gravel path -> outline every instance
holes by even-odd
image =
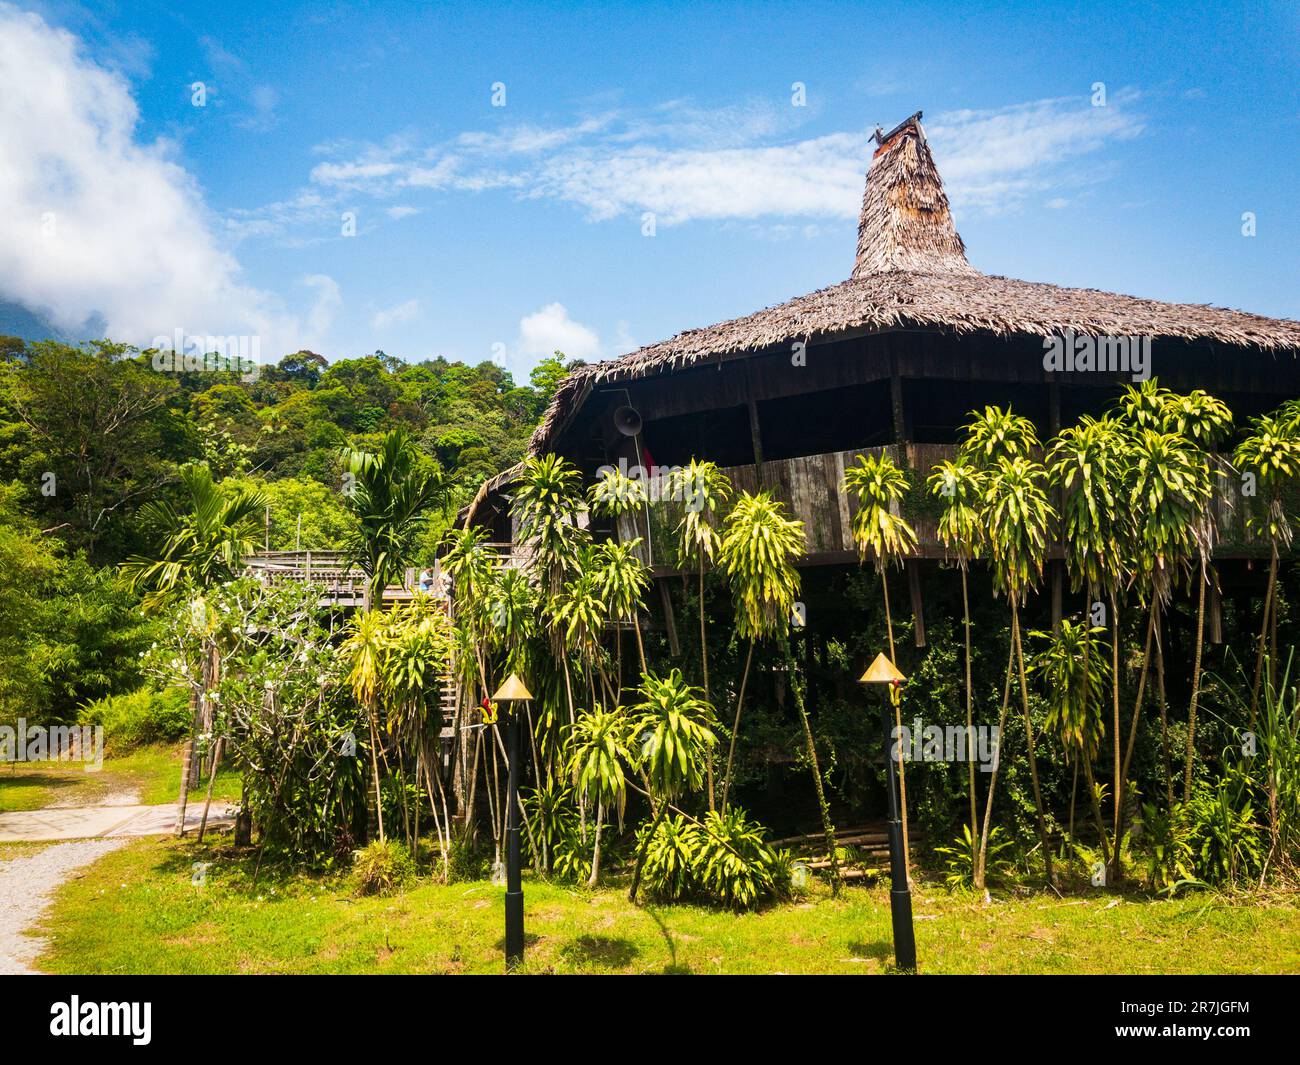
[[[0,862],[0,975],[33,974],[37,972],[31,965],[44,949],[44,940],[24,934],[38,922],[58,886],[78,870],[126,843],[124,837],[62,843],[48,847],[34,854]]]

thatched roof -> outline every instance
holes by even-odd
[[[797,341],[826,340],[848,331],[923,327],[961,333],[983,331],[998,335],[1053,336],[1068,330],[1080,335],[1205,340],[1272,351],[1300,352],[1300,322],[1195,304],[1175,304],[1086,289],[1075,289],[984,274],[969,265],[917,113],[888,134],[876,134],[879,144],[869,169],[860,222],[856,261],[850,279],[741,318],[682,333],[666,341],[576,371],[564,380],[529,445],[533,452],[545,451],[556,431],[582,403],[594,384],[665,373],[722,356],[758,353]]]

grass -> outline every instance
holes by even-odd
[[[182,745],[160,744],[141,747],[118,755],[106,754],[102,768],[95,772],[87,772],[82,764],[73,762],[11,763],[0,768],[0,812],[34,810],[60,803],[74,802],[79,805],[92,805],[110,795],[136,791],[143,804],[162,804],[176,801],[180,786]],[[215,800],[232,800],[240,797],[239,771],[224,763],[218,771],[213,794]],[[190,793],[191,800],[204,797],[207,782],[205,777]]]
[[[249,886],[250,857],[230,848],[228,835],[198,848],[191,841],[143,840],[103,857],[85,877],[64,884],[44,925],[51,944],[39,967],[58,973],[496,973],[502,969],[503,890],[486,882],[421,884],[393,898],[355,898],[344,876],[322,877],[264,868],[258,888]],[[1162,901],[1098,891],[1071,897],[1031,894],[997,899],[991,904],[922,884],[914,897],[918,959],[925,973],[1300,973],[1300,901],[1294,896],[1231,898],[1203,894]],[[693,905],[630,905],[621,886],[588,891],[526,878],[527,971],[566,973],[882,973],[891,963],[888,888],[849,887],[837,901],[819,884],[807,899],[741,915]],[[192,883],[195,862],[209,862],[204,883]]]

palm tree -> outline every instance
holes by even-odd
[[[595,799],[597,809],[592,863],[589,885],[594,887],[598,881],[601,852],[601,831],[606,808],[616,804],[621,819],[626,799],[626,783],[623,764],[632,762],[626,718],[618,711],[604,711],[597,705],[591,713],[579,715],[569,739],[572,745],[568,769],[572,776],[575,791],[582,803]]]
[[[640,689],[641,701],[630,708],[629,729],[635,764],[648,782],[654,819],[638,853],[629,895],[630,901],[635,902],[648,849],[672,802],[685,792],[701,788],[711,750],[716,744],[716,718],[712,707],[699,696],[699,690],[687,684],[679,670],[674,669],[664,678],[649,674],[643,677]]]
[[[256,550],[259,518],[267,503],[264,493],[241,489],[226,489],[214,483],[207,466],[195,463],[179,468],[185,503],[182,510],[165,501],[151,501],[140,508],[139,520],[148,534],[147,541],[158,545],[159,551],[153,556],[133,555],[121,567],[134,590],[148,590],[147,602],[155,604],[187,583],[205,590],[238,574],[243,556]]]
[[[881,580],[890,659],[896,662],[896,657],[887,578],[888,566],[892,563],[901,567],[903,558],[915,550],[918,540],[913,529],[898,513],[900,502],[910,487],[906,474],[883,452],[877,455],[859,455],[857,465],[846,469],[844,488],[857,496],[858,506],[852,522],[852,534],[864,558],[873,557]],[[910,867],[907,794],[903,759],[897,763],[905,863]],[[895,727],[901,735],[901,709],[895,702]]]
[[[1012,646],[1018,669],[1023,714],[1039,834],[1043,850],[1047,882],[1052,883],[1052,863],[1038,774],[1032,723],[1030,719],[1024,655],[1020,632],[1019,608],[1026,594],[1034,589],[1041,578],[1045,558],[1048,527],[1056,515],[1046,495],[1047,472],[1042,464],[1030,458],[1019,457],[1010,459],[1004,457],[989,471],[982,515],[988,534],[994,589],[1005,594],[1010,605],[1012,625]],[[994,781],[992,777],[980,852],[981,862],[986,854]],[[1006,706],[1005,700],[999,734],[1004,723]],[[982,883],[982,869],[976,883]]]
[[[931,492],[941,498],[943,508],[937,524],[938,537],[954,556],[961,575],[964,631],[968,785],[971,847],[978,847],[979,835],[975,770],[975,759],[970,748],[973,735],[972,638],[968,588],[969,562],[979,557],[985,540],[984,530],[978,516],[985,488],[983,475],[973,466],[964,462],[945,461],[935,466],[928,483]]]
[[[710,692],[704,584],[705,573],[720,545],[720,537],[716,525],[720,511],[732,497],[732,484],[715,463],[692,458],[687,466],[675,469],[669,476],[669,492],[674,499],[680,496],[684,504],[683,517],[677,527],[679,565],[684,568],[691,564],[696,566],[702,676],[702,684],[705,701],[710,700]],[[714,810],[714,768],[711,760],[707,768],[708,809]]]
[[[159,546],[155,555],[132,555],[121,567],[132,589],[146,591],[143,604],[150,609],[187,586],[198,589],[193,615],[207,617],[206,595],[214,586],[239,574],[243,556],[257,549],[258,518],[268,503],[263,493],[217,486],[205,464],[188,464],[179,470],[185,500],[183,509],[164,501],[151,501],[140,508],[139,515],[148,542]],[[183,834],[189,788],[201,771],[196,735],[210,731],[214,719],[208,693],[219,683],[219,661],[215,626],[206,621],[202,624],[201,649],[201,691],[191,691],[191,730],[185,753],[179,799],[178,835]]]
[[[426,510],[446,497],[447,483],[440,471],[429,466],[405,428],[396,428],[385,435],[375,452],[346,448],[341,452],[348,480],[343,497],[358,523],[345,542],[348,563],[358,565],[366,577],[364,609],[381,603],[385,588],[400,581],[407,561],[415,548],[416,540],[427,521]]]
[[[1061,743],[1074,767],[1068,833],[1072,840],[1074,833],[1074,805],[1079,765],[1083,764],[1090,803],[1106,866],[1110,866],[1110,852],[1092,769],[1104,732],[1104,716],[1101,708],[1105,678],[1105,659],[1093,652],[1105,628],[1092,626],[1086,618],[1077,623],[1064,619],[1055,633],[1033,633],[1049,642],[1033,661],[1030,670],[1042,676],[1048,709],[1045,726]]]
[[[742,706],[756,640],[787,631],[800,580],[792,562],[804,551],[805,541],[802,522],[786,519],[783,505],[766,491],[753,494],[742,492],[723,526],[718,557],[731,589],[738,635],[750,641],[742,674],[723,784],[721,808],[727,807]]]
[[[1234,451],[1234,464],[1245,473],[1252,473],[1263,492],[1264,513],[1254,509],[1247,512],[1248,528],[1257,535],[1267,534],[1270,546],[1270,564],[1252,690],[1250,713],[1252,722],[1256,712],[1269,632],[1276,630],[1276,591],[1279,546],[1289,547],[1294,532],[1282,502],[1283,490],[1300,476],[1300,424],[1292,413],[1295,408],[1286,406],[1273,414],[1252,419],[1250,432]],[[1191,745],[1189,736],[1189,761],[1185,769],[1185,791],[1190,793],[1190,769]],[[1275,644],[1269,659],[1270,683],[1276,654]]]

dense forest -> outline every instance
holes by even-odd
[[[516,462],[567,365],[560,352],[540,362],[524,385],[491,361],[474,366],[441,358],[409,363],[382,352],[332,363],[310,351],[299,351],[253,372],[156,370],[157,353],[103,340],[81,346],[0,336],[0,588],[0,719],[69,720],[86,701],[139,684],[138,658],[156,635],[118,572],[119,563],[151,546],[143,505],[178,501],[183,466],[203,463],[217,482],[256,486],[268,500],[261,538],[271,549],[339,548],[352,518],[340,500],[344,448],[368,448],[392,428],[406,428],[441,487],[439,513],[428,525],[417,561],[426,560],[456,511],[487,477]]]

